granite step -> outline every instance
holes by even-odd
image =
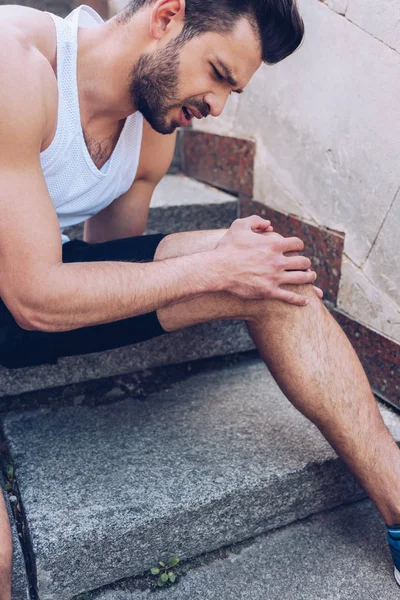
[[[70,600],[73,596],[144,572],[162,557],[175,555],[185,559],[238,542],[318,513],[363,498],[364,493],[317,429],[293,408],[280,391],[261,361],[253,360],[238,365],[195,375],[143,400],[134,397],[108,406],[57,408],[46,408],[26,413],[11,413],[4,417],[3,427],[14,465],[36,570],[31,576],[37,587],[40,600]],[[400,419],[391,409],[381,407],[383,417],[396,439],[400,441]]]
[[[207,357],[218,356],[244,351],[255,348],[243,324],[225,321],[202,325],[133,346],[102,353],[60,359],[57,365],[48,365],[14,370],[10,370],[0,367],[0,397],[8,396],[116,375],[124,374],[162,365],[175,364]],[[237,215],[237,199],[230,195],[181,175],[168,175],[162,181],[155,191],[150,212],[147,233],[188,231],[229,227]],[[76,227],[65,232],[72,238],[81,237],[82,227]]]
[[[362,501],[349,506],[312,516],[302,521],[260,536],[247,542],[201,557],[177,568],[182,574],[176,584],[162,590],[162,597],[167,600],[289,600],[399,600],[400,590],[393,577],[393,568],[383,522],[370,501]],[[150,600],[154,598],[154,578],[148,577],[125,581],[106,589],[85,595],[84,600]]]

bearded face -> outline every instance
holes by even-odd
[[[179,72],[180,54],[182,44],[173,39],[164,49],[158,50],[152,54],[146,53],[142,54],[132,72],[132,77],[129,89],[130,98],[132,105],[141,112],[153,129],[162,134],[171,134],[177,127],[189,125],[193,116],[204,117],[209,114],[209,107],[201,100],[194,98],[179,101],[180,89]]]

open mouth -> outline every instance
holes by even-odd
[[[185,105],[183,105],[181,111],[181,115],[180,120],[181,126],[186,126],[190,124],[194,118],[199,119],[203,118],[203,113],[202,113],[196,108],[192,109]]]
[[[194,116],[191,112],[186,106],[183,106],[183,112],[185,116],[185,117],[189,122],[193,117]]]

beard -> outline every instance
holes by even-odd
[[[141,112],[143,116],[154,130],[162,134],[171,134],[181,123],[170,118],[168,114],[173,108],[182,109],[182,106],[187,104],[196,107],[204,116],[209,113],[209,108],[204,106],[204,102],[191,98],[184,101],[178,101],[180,89],[179,74],[180,51],[183,45],[180,40],[171,40],[163,49],[151,54],[147,53],[142,54],[132,71],[131,80],[129,87],[129,95],[132,106]]]
[[[173,39],[165,48],[152,54],[145,53],[141,55],[133,70],[129,91],[132,106],[139,110],[154,130],[162,134],[170,134],[179,126],[179,122],[169,119],[168,114],[171,109],[183,105],[176,101],[179,93],[179,57],[181,45]]]

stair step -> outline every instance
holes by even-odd
[[[258,537],[247,544],[226,550],[221,558],[204,557],[205,565],[191,570],[173,586],[163,590],[162,597],[168,600],[288,600],[399,600],[400,590],[393,577],[393,569],[383,523],[372,504],[367,500],[350,506],[314,516],[303,521]],[[150,600],[155,597],[151,591],[136,589],[138,582],[128,580],[110,590],[88,594],[84,600]]]
[[[364,493],[317,429],[293,408],[281,392],[261,361],[253,360],[237,366],[195,375],[143,400],[134,398],[108,406],[43,409],[21,414],[10,414],[4,418],[4,429],[13,460],[36,562],[39,600],[69,600],[72,596],[143,572],[162,556],[192,557],[288,524],[318,512],[363,498]],[[400,441],[400,419],[391,410],[381,407],[384,419],[396,439]]]
[[[243,324],[223,321],[202,325],[133,346],[102,353],[60,359],[57,365],[48,365],[14,370],[10,370],[0,367],[0,397],[12,395],[127,373],[161,365],[174,364],[214,356],[251,350],[254,346]],[[180,175],[170,175],[165,177],[156,190],[154,195],[147,233],[184,231],[204,229],[212,229],[228,227],[237,216],[237,200],[230,195]],[[79,234],[79,229],[65,231],[72,237]]]

